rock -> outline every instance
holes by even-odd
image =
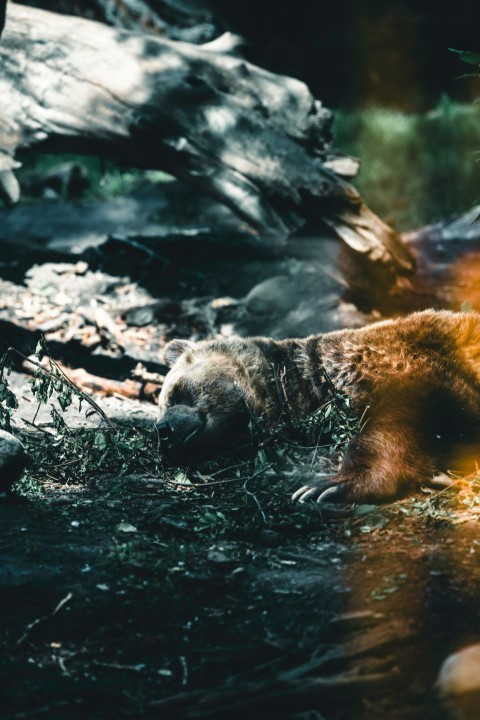
[[[248,312],[258,316],[276,316],[283,315],[298,304],[299,289],[293,280],[285,276],[275,276],[264,281],[255,286],[248,294],[245,299],[245,304]]]
[[[377,318],[362,313],[352,303],[344,301],[345,283],[340,278],[337,268],[337,257],[331,252],[320,260],[315,256],[310,257],[303,251],[302,259],[291,258],[284,266],[287,274],[273,276],[255,285],[242,301],[233,321],[235,334],[246,336],[251,335],[266,335],[276,339],[305,336],[320,332],[327,332],[347,327],[360,327]]]
[[[260,542],[264,545],[268,547],[274,547],[280,544],[283,538],[281,533],[267,528],[263,528],[260,532],[259,536]]]
[[[474,644],[451,655],[444,661],[440,670],[436,685],[438,692],[450,711],[451,717],[457,720],[478,720],[479,714],[480,692],[480,644]]]
[[[234,543],[224,542],[224,543],[212,545],[208,550],[208,554],[207,556],[209,561],[218,566],[225,567],[232,567],[237,561],[235,557],[237,549]]]
[[[27,457],[23,444],[11,434],[3,430],[0,430],[0,492],[5,492],[9,490],[13,484],[21,475],[26,465]]]

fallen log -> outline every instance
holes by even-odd
[[[345,180],[357,171],[358,163],[331,149],[330,141],[331,112],[315,99],[302,82],[267,72],[231,54],[235,45],[224,38],[201,46],[116,29],[80,18],[64,16],[11,3],[0,49],[0,91],[3,101],[0,116],[0,170],[12,180],[18,150],[34,147],[39,150],[109,155],[128,165],[147,168],[161,168],[227,205],[255,231],[260,246],[283,249],[288,235],[306,225],[317,227],[331,226],[355,257],[362,258],[366,275],[373,281],[388,284],[413,269],[413,258],[396,233],[367,208],[356,190]],[[10,201],[16,201],[16,193],[10,191]]]

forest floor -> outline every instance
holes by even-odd
[[[171,487],[159,477],[140,475],[92,477],[84,483],[43,482],[25,497],[4,500],[0,507],[2,571],[0,575],[1,655],[0,665],[2,718],[204,717],[307,718],[442,718],[433,685],[442,661],[453,651],[480,638],[478,603],[480,587],[477,497],[468,489],[410,498],[386,508],[360,507],[350,516],[337,518],[313,503],[294,507],[283,485],[270,480],[271,497],[280,496],[272,509],[266,500],[260,511],[250,495],[227,486]]]
[[[329,508],[291,503],[292,482],[274,471],[211,473],[193,485],[184,472],[146,472],[141,461],[120,473],[104,456],[81,477],[68,473],[68,462],[81,464],[79,452],[50,467],[34,452],[28,481],[0,504],[0,703],[2,719],[39,718],[245,718],[273,718],[353,720],[442,718],[433,683],[447,655],[480,637],[479,503],[476,482],[462,482],[441,493],[428,491],[385,507]],[[122,204],[117,202],[98,235],[91,237],[79,211],[72,227],[59,203],[60,221],[51,208],[38,218],[38,206],[22,207],[3,222],[0,238],[2,244],[0,321],[3,349],[12,344],[29,356],[41,329],[56,360],[96,374],[101,393],[90,376],[93,397],[113,423],[147,439],[157,413],[154,401],[165,369],[160,360],[160,349],[171,336],[203,337],[218,325],[218,308],[235,307],[251,286],[286,268],[288,263],[225,253],[223,264],[200,255],[184,267],[166,254],[153,260],[130,235],[142,236],[142,225],[127,228],[128,242],[110,237],[99,263],[101,242],[119,220]],[[37,413],[24,363],[18,363],[8,381],[20,404],[15,416],[15,431],[33,430],[56,442],[48,407]],[[64,417],[73,428],[88,424],[69,408]],[[234,298],[216,305],[204,291],[216,298],[227,290]],[[112,397],[105,397],[105,380],[118,382]],[[115,264],[129,268],[130,278],[114,274]],[[132,382],[131,372],[139,361],[145,369]],[[96,448],[102,451],[106,437],[100,432]],[[76,230],[62,237],[62,224]]]

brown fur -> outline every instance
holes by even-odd
[[[170,361],[173,365],[162,390],[160,404],[165,420],[169,418],[173,407],[194,408],[202,423],[186,439],[182,438],[185,450],[208,446],[211,451],[219,451],[231,442],[233,435],[244,431],[248,414],[261,415],[272,428],[287,415],[291,419],[305,417],[321,406],[327,391],[324,369],[336,388],[350,396],[355,413],[365,421],[359,434],[352,440],[334,482],[319,481],[315,487],[319,495],[332,483],[335,487],[329,499],[352,501],[384,501],[416,488],[439,472],[471,458],[472,450],[462,443],[480,441],[480,314],[425,311],[402,318],[380,322],[358,330],[344,330],[297,340],[274,341],[264,338],[231,339],[200,342],[189,346],[170,344]]]

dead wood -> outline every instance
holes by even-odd
[[[16,642],[17,647],[23,643],[26,640],[33,629],[40,624],[45,622],[56,616],[61,609],[73,598],[73,594],[70,591],[65,597],[60,600],[51,613],[38,618],[33,621],[27,625],[22,635]]]
[[[152,32],[172,39],[195,43],[205,43],[213,40],[223,28],[219,20],[206,6],[202,7],[188,0],[95,0],[96,5],[104,21],[112,25],[132,30],[139,30],[143,32]]]
[[[113,394],[119,394],[128,397],[130,391],[136,392],[135,388],[136,383],[129,388],[118,380],[118,388],[115,383],[115,379],[124,378],[126,383],[129,376],[140,361],[151,373],[166,374],[168,368],[160,361],[158,352],[141,352],[131,343],[127,351],[123,353],[113,353],[108,350],[102,351],[101,347],[93,354],[87,338],[82,341],[78,339],[65,337],[58,333],[46,333],[46,338],[51,356],[71,367],[83,366],[87,374],[92,373],[92,384],[96,381],[104,384],[105,394],[111,394],[105,390],[109,386]],[[9,316],[11,314],[2,310],[0,314],[0,353],[6,352],[9,347],[13,347],[25,355],[29,355],[35,347],[40,337],[38,329],[16,318]],[[154,393],[154,388],[148,387],[148,393]],[[123,391],[119,390],[120,386],[124,387]]]
[[[212,40],[224,30],[223,24],[215,14],[205,6],[201,7],[193,0],[24,0],[21,4],[28,5],[70,15],[75,15],[100,21],[116,27],[155,34],[178,40],[194,43],[204,43]]]
[[[142,384],[127,378],[123,381],[118,381],[91,374],[82,368],[70,369],[60,363],[57,363],[66,377],[78,387],[85,392],[99,394],[105,396],[113,396],[131,399],[139,399],[142,394]],[[29,368],[24,366],[26,370]]]
[[[226,204],[255,231],[262,247],[283,248],[288,235],[308,223],[313,227],[327,224],[366,265],[369,276],[389,282],[413,269],[412,258],[394,231],[367,209],[358,193],[344,178],[354,175],[359,163],[332,150],[330,143],[331,112],[315,99],[302,82],[267,72],[231,54],[232,43],[220,40],[201,46],[118,30],[84,19],[59,15],[11,3],[0,50],[0,91],[3,101],[0,117],[0,170],[12,179],[18,150],[30,147],[51,151],[71,151],[112,156],[127,164],[140,167],[161,168]],[[9,192],[12,203],[16,198],[15,192]]]

